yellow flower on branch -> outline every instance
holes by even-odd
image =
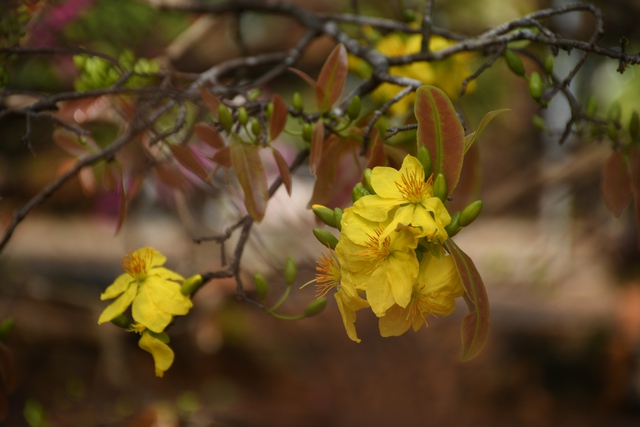
[[[143,325],[153,332],[162,332],[172,320],[173,316],[187,314],[192,305],[191,299],[180,292],[180,288],[184,278],[176,273],[163,267],[166,258],[156,250],[147,247],[130,252],[122,258],[122,265],[125,273],[119,276],[100,296],[101,300],[117,298],[100,315],[98,322],[100,324],[110,321],[117,317],[131,306],[134,321]]]
[[[348,272],[341,269],[338,259],[332,251],[329,255],[321,254],[320,258],[317,263],[316,272],[316,298],[322,297],[333,288],[338,289],[334,295],[340,312],[342,317],[345,329],[349,338],[357,342],[362,341],[358,338],[355,326],[356,316],[356,312],[363,308],[369,307],[368,302],[359,296]]]
[[[410,302],[405,308],[395,305],[388,310],[384,316],[379,319],[380,332],[383,337],[403,335],[411,326],[417,332],[423,324],[427,324],[427,315],[438,315],[445,316],[451,314],[455,308],[455,298],[462,296],[464,292],[463,286],[456,270],[452,256],[445,256],[438,258],[426,253],[420,263],[420,268],[417,281],[413,289]]]
[[[442,243],[449,237],[444,227],[451,223],[451,218],[446,208],[440,199],[434,196],[431,180],[426,180],[423,167],[416,157],[406,155],[400,170],[387,167],[377,167],[372,170],[371,177],[371,185],[376,194],[363,197],[354,203],[353,209],[356,214],[370,221],[377,222],[388,222],[379,238],[384,240],[401,225],[415,227],[421,229],[417,237],[426,237],[429,242],[436,241]]]

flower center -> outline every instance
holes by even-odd
[[[153,258],[153,252],[149,247],[135,251],[131,251],[127,254],[123,256],[121,264],[125,272],[137,280],[143,280],[148,274]]]
[[[391,254],[390,243],[391,245],[391,239],[388,235],[380,244],[380,236],[383,232],[383,228],[374,230],[375,235],[368,235],[369,239],[370,240],[364,243],[365,249],[364,257],[369,260],[373,262],[379,261],[384,259]]]
[[[332,251],[328,256],[321,252],[320,258],[317,262],[316,271],[316,298],[320,298],[326,295],[328,291],[335,287],[339,287],[341,276],[339,262],[335,254]]]
[[[395,183],[398,190],[406,201],[413,203],[419,203],[430,196],[432,186],[431,182],[431,178],[425,182],[424,177],[424,170],[414,170],[412,171],[405,171],[401,176],[401,182],[397,182]]]

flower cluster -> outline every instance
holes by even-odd
[[[455,298],[462,296],[464,292],[453,258],[446,253],[443,244],[449,237],[445,228],[451,222],[451,218],[441,199],[433,195],[432,178],[426,179],[423,165],[414,157],[407,154],[399,171],[389,167],[377,167],[372,170],[369,184],[374,193],[359,198],[353,206],[344,210],[340,223],[341,234],[333,254],[321,256],[318,262],[316,282],[318,296],[326,294],[332,288],[336,289],[335,295],[348,336],[353,340],[359,342],[355,327],[356,312],[369,306],[379,319],[380,334],[385,337],[402,335],[411,327],[416,331],[426,322],[429,315],[448,315],[455,309]]]
[[[129,330],[141,334],[139,346],[153,355],[155,365],[156,376],[162,377],[164,373],[173,364],[174,354],[168,344],[168,336],[164,331],[175,315],[186,315],[192,306],[191,299],[180,290],[185,279],[176,273],[163,267],[167,257],[149,247],[130,252],[122,258],[122,266],[125,272],[117,278],[100,296],[101,300],[117,298],[100,314],[98,324],[117,320],[131,305],[131,314],[135,323],[130,326],[128,321],[124,322]]]

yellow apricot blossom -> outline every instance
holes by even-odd
[[[444,256],[439,259],[427,253],[420,262],[420,269],[416,283],[413,290],[409,304],[405,308],[395,305],[387,310],[386,314],[378,320],[380,332],[383,337],[403,335],[411,326],[417,332],[427,321],[427,315],[438,315],[445,316],[451,314],[455,308],[455,298],[464,295],[464,289],[451,256]]]
[[[320,258],[317,263],[316,272],[316,297],[319,298],[324,296],[331,289],[337,289],[334,295],[340,312],[342,317],[345,329],[349,338],[357,342],[362,341],[358,338],[355,326],[356,316],[356,311],[369,306],[368,302],[359,296],[348,272],[341,269],[339,261],[332,251],[329,255],[321,254]]]
[[[162,332],[172,320],[174,315],[185,315],[193,305],[190,299],[179,291],[184,278],[176,273],[163,267],[166,258],[156,250],[147,247],[130,252],[122,258],[122,266],[125,272],[116,279],[100,296],[101,300],[117,298],[100,315],[98,322],[100,324],[113,320],[131,306],[133,319],[153,332]]]
[[[368,220],[375,222],[388,222],[380,236],[383,241],[401,225],[414,227],[421,229],[417,237],[426,237],[429,242],[436,241],[442,243],[449,237],[444,227],[451,223],[451,217],[441,200],[433,195],[433,187],[430,179],[426,181],[423,167],[417,158],[407,154],[399,171],[389,167],[377,167],[372,170],[371,177],[371,185],[376,194],[364,196],[354,203],[353,209],[356,214]]]
[[[336,252],[343,269],[349,272],[356,289],[366,292],[366,298],[375,314],[380,317],[394,304],[404,307],[409,303],[413,286],[417,277],[419,266],[415,251],[420,231],[418,228],[400,226],[391,230],[386,237],[381,236],[389,223],[378,223],[370,221],[356,214],[354,208],[346,208],[342,217],[342,233],[336,248]]]

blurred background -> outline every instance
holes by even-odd
[[[219,248],[213,243],[194,244],[192,239],[221,232],[241,213],[237,198],[218,190],[181,195],[147,181],[130,207],[123,229],[114,237],[117,212],[109,196],[85,195],[75,179],[32,213],[19,227],[0,258],[0,320],[12,317],[16,326],[2,344],[11,351],[17,387],[9,396],[7,426],[385,426],[389,425],[478,426],[634,426],[640,424],[640,261],[633,213],[628,209],[617,221],[607,211],[600,194],[600,174],[612,144],[571,138],[560,147],[557,143],[569,111],[564,100],[556,100],[543,110],[532,100],[526,83],[499,61],[479,78],[475,90],[454,103],[472,130],[486,112],[502,108],[512,109],[494,120],[478,142],[483,174],[479,197],[485,202],[482,216],[454,239],[475,262],[487,287],[492,309],[492,330],[484,351],[473,361],[461,363],[460,324],[467,311],[463,301],[451,317],[430,319],[428,328],[396,338],[380,338],[374,315],[359,312],[357,326],[362,343],[355,344],[347,338],[332,298],[322,315],[296,322],[278,320],[234,298],[235,283],[220,281],[210,283],[196,295],[194,311],[176,320],[169,330],[177,360],[163,378],[155,378],[151,356],[138,348],[137,337],[108,324],[97,326],[97,318],[105,305],[98,296],[121,272],[120,256],[138,247],[153,246],[168,257],[168,267],[186,276],[219,267]],[[242,54],[281,50],[292,45],[303,31],[291,20],[248,13],[239,21],[232,16],[201,16],[159,11],[145,1],[124,0],[47,1],[34,16],[23,44],[32,47],[81,46],[117,56],[125,49],[181,72],[200,72],[217,63]],[[281,189],[270,202],[265,220],[256,228],[243,259],[248,284],[255,271],[268,275],[277,290],[286,256],[295,258],[301,270],[295,288],[313,278],[315,259],[322,249],[311,233],[315,218],[306,208],[314,185],[311,175],[303,169],[296,174],[291,198]],[[0,223],[8,225],[15,210],[58,175],[70,157],[51,141],[52,122],[34,118],[29,147],[21,139],[26,125],[23,117],[7,116],[0,123]],[[435,25],[470,36],[535,10],[565,2],[488,0],[474,1],[436,1]],[[581,103],[594,94],[603,112],[618,101],[624,124],[638,106],[640,78],[633,68],[619,75],[617,61],[590,58],[571,86]],[[8,66],[10,89],[38,91],[71,90],[78,73],[70,56],[39,56],[18,58]],[[606,33],[600,44],[614,49],[625,35],[630,41],[628,52],[638,52],[640,7],[634,0],[594,1],[604,12]],[[402,19],[401,1],[296,1],[320,12],[352,12],[355,2],[363,15]],[[89,127],[99,142],[112,140],[117,133],[97,102],[77,107],[92,118]],[[550,25],[568,37],[588,39],[594,21],[585,15],[571,15]],[[329,39],[318,39],[298,66],[314,77],[333,45]],[[288,103],[294,91],[301,91],[311,106],[314,94],[296,77],[287,73],[272,86]],[[314,297],[310,287],[294,292],[285,308],[296,314]],[[570,69],[580,55],[561,52],[555,59],[557,73]],[[547,130],[542,132],[531,123],[533,114],[545,119]],[[23,104],[24,99],[16,96],[4,98],[5,108]],[[242,32],[246,48],[237,45],[237,29]],[[421,2],[404,1],[404,8],[422,7]],[[477,56],[475,67],[487,59]],[[350,77],[350,89],[359,81]]]

